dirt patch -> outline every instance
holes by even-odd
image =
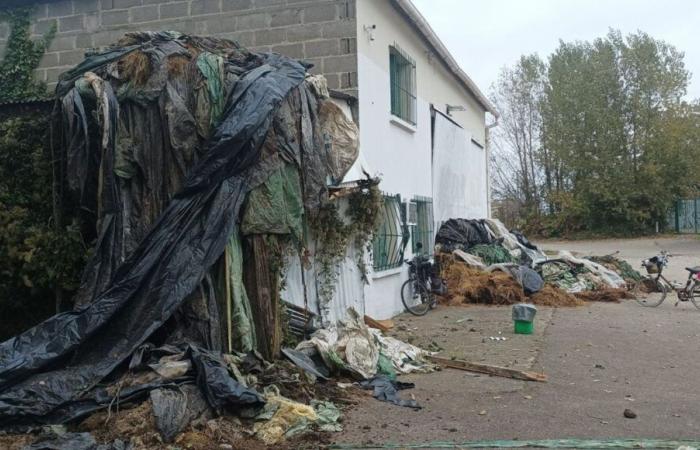
[[[591,291],[585,291],[574,294],[578,299],[590,302],[618,302],[623,299],[629,299],[634,298],[631,292],[624,289],[606,289]]]

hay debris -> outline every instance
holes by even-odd
[[[127,81],[131,81],[135,86],[144,86],[150,77],[152,70],[150,58],[144,53],[140,51],[134,51],[121,58],[118,62],[118,70],[122,77]]]
[[[543,306],[568,307],[584,305],[583,301],[552,285],[547,285],[539,292],[529,297],[525,295],[523,288],[511,275],[501,271],[487,272],[472,268],[452,258],[443,257],[439,260],[442,268],[441,274],[447,285],[447,294],[441,298],[442,302],[449,305],[476,304],[509,305],[520,303],[531,303]]]

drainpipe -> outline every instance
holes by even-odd
[[[486,165],[487,187],[487,206],[488,210],[487,212],[488,218],[492,218],[491,188],[490,167],[491,138],[490,134],[490,130],[495,127],[499,125],[499,117],[494,115],[495,119],[494,122],[490,124],[485,126],[485,147]]]

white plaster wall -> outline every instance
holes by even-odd
[[[387,0],[357,0],[357,28],[359,110],[361,151],[368,165],[382,177],[381,189],[390,194],[401,194],[402,200],[417,195],[432,197],[431,158],[431,130],[430,105],[445,113],[445,104],[465,106],[465,112],[452,112],[452,118],[466,130],[478,142],[484,144],[485,111],[431,52],[419,35]],[[416,60],[417,110],[417,124],[412,131],[391,122],[390,106],[389,46],[395,43]],[[365,287],[365,313],[377,319],[387,318],[403,311],[400,296],[400,286],[407,277],[407,269],[403,267],[371,276],[369,285]],[[410,244],[405,257],[411,258]],[[364,27],[375,26],[369,33]]]

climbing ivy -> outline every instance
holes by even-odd
[[[353,243],[358,251],[357,264],[365,281],[367,273],[365,261],[365,252],[371,248],[371,239],[379,224],[380,210],[382,203],[382,196],[378,186],[379,179],[360,180],[358,187],[347,196],[348,204],[347,214],[342,217],[337,203],[332,201],[322,206],[320,210],[310,221],[311,228],[314,232],[317,242],[315,259],[318,265],[318,293],[322,303],[327,304],[331,301],[339,273],[338,269],[341,261],[344,257],[349,244]]]
[[[47,91],[45,82],[34,80],[34,71],[38,66],[40,61],[55,35],[56,31],[55,25],[41,38],[35,41],[30,40],[30,28],[31,8],[16,8],[0,12],[0,21],[9,23],[11,29],[4,57],[0,63],[0,102],[14,101],[46,97]]]

